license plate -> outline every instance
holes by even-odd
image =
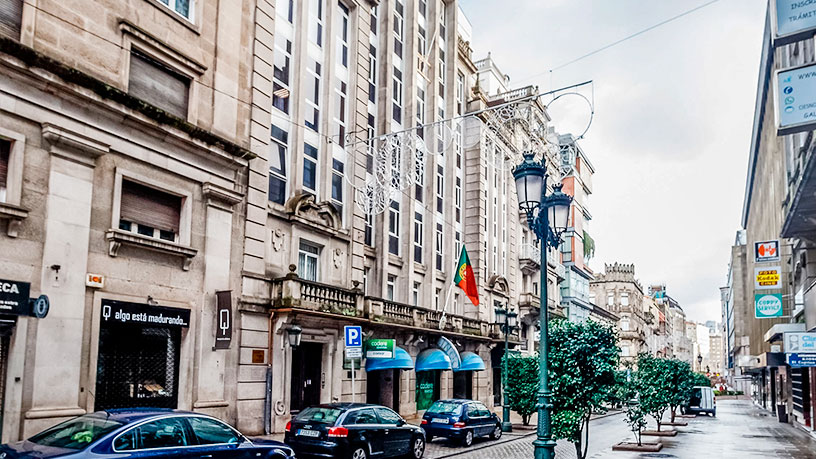
[[[449,423],[449,420],[445,418],[437,418],[433,420],[434,423],[447,424]]]
[[[320,436],[320,432],[315,430],[299,429],[297,434],[298,436],[313,437],[318,437]]]

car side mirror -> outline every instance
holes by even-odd
[[[406,421],[404,419],[400,418],[397,422],[396,424],[399,428],[400,427],[406,424]]]

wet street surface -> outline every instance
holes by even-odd
[[[704,458],[709,457],[718,459],[733,458],[793,458],[797,459],[816,458],[816,438],[788,424],[781,424],[769,413],[759,409],[746,400],[725,400],[717,403],[717,418],[705,416],[683,420],[688,421],[688,426],[675,428],[680,432],[676,437],[667,437],[657,440],[653,437],[643,437],[644,442],[662,441],[664,448],[658,453],[612,452],[611,447],[620,441],[635,441],[621,413],[594,420],[590,423],[590,445],[587,458],[602,458],[629,459],[636,458]],[[517,430],[497,441],[486,439],[475,441],[469,449],[444,440],[436,439],[428,445],[425,458],[436,459],[449,457],[487,459],[510,459],[533,458],[534,431],[521,431]],[[556,452],[556,459],[571,459],[576,457],[573,445],[559,440]],[[654,428],[654,421],[649,417],[649,428]]]

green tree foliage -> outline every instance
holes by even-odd
[[[693,381],[692,382],[692,386],[698,386],[711,387],[712,385],[711,381],[708,376],[702,373],[695,372],[692,377]]]
[[[657,423],[657,429],[660,430],[663,415],[670,405],[673,399],[672,386],[666,382],[671,379],[671,370],[667,359],[660,359],[647,354],[641,354],[638,358],[638,369],[635,380],[635,387],[639,395],[640,405],[643,411],[653,417]]]
[[[619,362],[619,350],[616,344],[617,336],[611,327],[589,320],[582,323],[575,323],[564,320],[552,320],[549,327],[549,387],[552,392],[552,424],[554,437],[569,440],[575,447],[578,459],[585,459],[589,436],[589,421],[592,413],[605,411],[605,407],[616,398],[616,372]]]
[[[637,385],[637,374],[633,371],[631,363],[626,363],[626,370],[618,371],[616,375],[616,388],[615,392],[618,406],[621,406],[625,412],[625,421],[629,426],[634,435],[638,445],[641,445],[641,430],[646,427],[645,413],[638,400]]]
[[[531,415],[536,412],[537,406],[537,394],[539,387],[539,356],[534,356],[526,357],[518,355],[505,356],[507,359],[507,369],[508,373],[507,377],[508,385],[506,389],[510,402],[510,408],[521,416],[524,425],[528,425]]]

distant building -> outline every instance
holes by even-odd
[[[602,301],[608,311],[618,316],[619,346],[621,350],[622,363],[634,362],[638,354],[644,352],[650,352],[647,343],[647,334],[650,322],[647,322],[647,312],[644,308],[644,292],[642,287],[635,277],[635,265],[614,263],[614,264],[605,264],[604,273],[597,273],[595,280],[591,281],[590,288],[594,301]]]

